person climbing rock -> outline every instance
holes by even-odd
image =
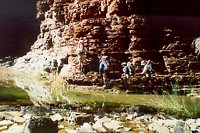
[[[58,66],[58,63],[57,58],[53,57],[50,63],[51,63],[50,69],[53,77],[53,80],[57,79],[56,78]]]
[[[153,90],[154,86],[154,84],[151,78],[151,74],[153,73],[153,62],[150,60],[146,61],[142,61],[141,64],[143,66],[144,66],[143,70],[141,74],[145,74],[145,78],[143,79],[143,83],[145,87],[147,90],[147,91],[151,92]]]
[[[58,61],[57,73],[59,74],[60,73],[62,68],[63,68],[64,63],[63,59],[64,60],[63,58],[59,58]]]
[[[144,66],[143,70],[141,74],[146,74],[144,75],[148,78],[151,78],[151,74],[153,73],[153,62],[150,60],[146,61],[142,60],[144,61],[141,61],[141,65]]]
[[[131,79],[131,75],[135,74],[134,73],[134,70],[131,62],[126,62],[128,63],[124,62],[121,64],[123,68],[122,69],[123,74],[122,75],[123,83],[126,88],[127,86],[127,89],[130,89],[131,85],[130,87],[131,80],[129,79]]]
[[[127,62],[127,66],[129,70],[129,74],[132,75],[136,74],[135,73],[135,71],[134,64],[130,62]]]
[[[78,63],[79,69],[82,73],[83,71],[83,69],[84,65],[87,52],[88,52],[86,47],[84,45],[84,41],[83,40],[79,40],[78,45],[76,50],[78,57],[78,61],[79,65]]]
[[[108,75],[110,68],[110,63],[108,57],[109,56],[102,56],[102,58],[100,60],[99,68],[99,72],[103,80],[104,85],[103,86],[104,88],[108,86]]]

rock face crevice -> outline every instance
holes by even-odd
[[[37,38],[37,40],[31,47],[31,51],[24,56],[18,59],[15,67],[30,71],[48,68],[52,57],[57,57],[69,60],[67,65],[65,64],[62,71],[68,79],[79,82],[80,77],[89,79],[86,82],[96,82],[93,77],[98,70],[98,57],[103,53],[109,55],[115,70],[119,72],[115,77],[120,78],[121,67],[120,64],[125,61],[130,61],[135,64],[137,73],[141,72],[140,61],[149,59],[153,60],[155,65],[155,72],[159,74],[169,74],[190,75],[199,72],[196,66],[199,66],[200,63],[197,56],[191,46],[192,40],[199,36],[200,27],[198,26],[200,23],[199,14],[197,10],[198,1],[180,0],[166,0],[162,1],[154,0],[94,0],[90,1],[86,0],[37,0],[37,18],[41,21],[40,28],[40,33]],[[89,51],[88,58],[88,66],[87,66],[89,73],[77,76],[77,56],[75,51],[77,43],[82,37],[87,37],[87,47]]]

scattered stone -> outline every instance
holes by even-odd
[[[9,126],[13,124],[13,122],[9,120],[2,120],[4,121],[0,121],[0,127],[5,126]]]
[[[131,131],[131,127],[124,127],[119,131],[122,132],[130,132]]]
[[[23,133],[24,127],[23,125],[13,124],[14,125],[10,126],[8,130],[1,132],[4,133]]]
[[[56,115],[50,116],[50,118],[54,121],[60,121],[64,118],[58,113],[54,114]]]
[[[0,118],[2,118],[13,121],[15,118],[16,117],[21,117],[22,115],[23,114],[19,111],[2,111],[4,112],[0,112]]]
[[[89,115],[83,114],[79,115],[74,118],[74,120],[77,125],[82,125],[84,123],[89,122],[93,122],[94,118],[93,116],[88,114]]]
[[[195,121],[197,126],[199,126],[200,128],[200,118],[197,118],[199,119],[195,119],[197,120]]]
[[[64,129],[66,127],[63,125],[58,125],[58,129]]]
[[[0,128],[0,132],[1,131],[8,129],[8,126],[1,126]]]
[[[16,122],[20,124],[24,123],[26,119],[22,117],[17,116],[13,118],[14,122]]]
[[[154,132],[161,133],[169,133],[170,131],[166,126],[162,125],[157,125],[157,123],[153,123],[155,124],[150,124],[149,126],[149,130]]]
[[[101,122],[99,123],[109,122],[113,119],[106,117],[108,116],[105,116],[97,121]]]
[[[178,121],[176,125],[174,127],[174,133],[189,133],[190,131],[190,129],[186,122],[182,121]]]
[[[72,129],[68,128],[67,128],[64,130],[68,133],[77,133],[77,130]]]
[[[79,115],[81,114],[76,112],[71,112],[69,118],[68,116],[68,121],[70,125],[75,125],[76,123],[75,122],[75,118],[78,114]]]
[[[124,126],[121,126],[121,123],[118,121],[112,120],[111,121],[107,122],[109,121],[103,122],[103,126],[107,129],[109,130],[107,131],[116,131]]]
[[[32,118],[33,116],[34,115],[30,114],[26,113],[28,114],[23,115],[23,118],[28,119]]]
[[[30,132],[37,133],[46,132],[50,133],[54,133],[58,131],[74,133],[81,132],[88,132],[92,133],[103,132],[137,132],[144,133],[148,130],[151,132],[163,133],[167,133],[171,132],[176,133],[184,133],[199,132],[200,128],[199,123],[200,119],[189,119],[185,121],[183,120],[176,119],[172,117],[168,117],[160,116],[160,114],[150,115],[151,114],[146,115],[142,115],[138,113],[135,117],[134,112],[130,113],[115,113],[107,114],[107,113],[99,115],[95,114],[80,113],[76,112],[71,112],[70,116],[62,116],[60,113],[60,110],[52,110],[56,114],[51,116],[51,118],[44,118],[40,116],[33,118],[27,119],[23,125],[23,121],[25,120],[24,116],[20,117],[17,115],[14,117],[7,114],[19,114],[21,113],[1,112],[2,115],[4,113],[8,115],[11,120],[6,120],[0,121],[0,132],[5,133],[22,133],[22,129],[26,133]],[[63,123],[58,125],[55,121],[60,121],[65,118],[68,121],[70,117],[74,119],[74,124],[72,127],[65,125],[70,123]],[[121,121],[121,116],[125,117],[125,120]],[[124,121],[128,123],[128,125],[124,125]]]
[[[107,132],[106,128],[102,125],[103,124],[98,121],[96,121],[94,125],[93,123],[93,126],[92,126],[94,130],[96,130],[98,132]]]
[[[95,133],[97,132],[93,130],[91,125],[88,123],[84,123],[79,129],[78,127],[78,132],[83,133]]]
[[[136,117],[132,114],[128,114],[128,117],[127,115],[126,120],[132,120]]]

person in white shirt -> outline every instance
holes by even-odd
[[[84,41],[82,40],[81,39],[78,43],[78,45],[76,51],[78,56],[79,68],[80,71],[83,72],[83,69],[86,56],[87,52],[87,49],[84,45]]]

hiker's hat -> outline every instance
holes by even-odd
[[[132,63],[131,62],[127,62],[127,66],[131,66]]]
[[[122,62],[122,65],[126,65],[126,62]]]
[[[79,43],[83,44],[81,43],[85,42],[83,40],[79,40]]]
[[[150,59],[149,61],[148,59],[147,64],[152,64],[153,63]]]
[[[103,58],[104,59],[105,59],[109,57],[105,55],[101,57]]]
[[[141,64],[143,67],[146,63],[147,62],[143,60],[142,62],[141,60]]]

